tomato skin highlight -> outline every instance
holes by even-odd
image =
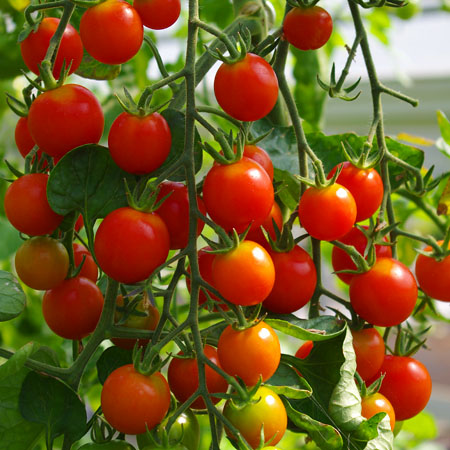
[[[171,361],[168,368],[168,380],[170,388],[172,392],[180,403],[186,401],[197,389],[199,385],[199,376],[196,358],[178,358],[174,357]],[[226,380],[213,369],[209,366],[205,366],[206,385],[209,393],[226,393],[228,385]],[[220,367],[217,351],[214,347],[207,345],[204,348],[205,356],[216,365]],[[194,409],[205,409],[206,405],[202,397],[199,397],[189,406]],[[215,404],[219,402],[221,398],[210,396],[212,403]],[[177,355],[184,355],[180,351]]]
[[[364,398],[363,397],[361,404],[362,408],[361,415],[367,419],[369,419],[375,415],[381,412],[386,412],[389,418],[390,422],[391,430],[394,431],[396,419],[395,413],[394,409],[392,405],[386,397],[379,393],[376,393]]]
[[[162,165],[169,155],[172,141],[171,132],[168,124],[162,115],[156,112],[146,116],[139,116],[124,112],[116,118],[111,127],[108,138],[108,144],[111,156],[118,166],[127,172],[134,174],[141,175],[150,173],[158,168]]]
[[[92,92],[82,86],[74,84],[67,84],[45,92],[37,97],[33,102],[30,108],[28,118],[29,129],[32,137],[41,150],[53,157],[61,157],[72,149],[85,144],[94,144],[98,143],[103,133],[104,121],[103,111],[98,101]]]
[[[271,111],[275,105],[278,97],[278,81],[274,71],[270,65],[262,57],[248,52],[244,59],[232,64],[222,63],[216,74],[214,82],[214,90],[217,101],[223,110],[235,119],[243,121],[253,121],[261,119]]]
[[[298,213],[301,226],[313,237],[320,240],[329,241],[338,239],[350,231],[355,222],[356,216],[356,204],[350,192],[344,187],[336,183],[324,188],[309,187],[303,194],[300,200]]]
[[[301,50],[315,50],[326,44],[330,37],[333,29],[333,22],[331,17],[327,11],[318,6],[308,7],[309,8],[296,7],[292,8],[286,15],[283,24],[283,37],[293,46]]]
[[[212,270],[213,284],[223,297],[234,304],[246,306],[254,305],[260,303],[267,298],[273,287],[275,280],[275,269],[270,256],[264,248],[255,242],[243,240],[238,247],[226,253],[217,254],[212,263]]]
[[[25,241],[18,250],[15,256],[15,268],[20,279],[28,286],[37,290],[47,290],[56,286],[64,280],[67,275],[69,267],[69,258],[68,253],[63,244],[56,240],[46,236],[39,236]]]
[[[357,268],[348,253],[336,246],[334,246],[332,250],[332,263],[334,271],[337,272],[344,270],[356,270]],[[347,245],[352,245],[363,256],[367,245],[367,238],[361,230],[355,227],[353,227],[347,234],[338,239],[341,242]],[[376,258],[387,257],[392,257],[392,251],[389,245],[377,245],[375,247]],[[345,283],[349,285],[355,274],[347,273],[337,273],[335,274]],[[386,238],[383,239],[387,242]],[[369,227],[363,227],[367,229]]]
[[[39,76],[39,65],[44,59],[50,43],[51,38],[53,37],[60,22],[60,19],[52,17],[45,17],[39,25],[36,32],[31,32],[25,40],[20,43],[20,48],[23,60],[30,71]],[[71,64],[69,74],[73,73],[77,70],[81,63],[83,55],[83,47],[81,39],[77,31],[72,25],[68,24],[65,28],[52,71],[54,78],[59,79],[63,63],[65,63],[65,70],[68,69],[69,64]]]
[[[133,5],[142,20],[143,25],[151,29],[159,30],[168,28],[176,22],[180,14],[181,8],[180,0],[134,0]]]
[[[274,374],[278,367],[281,356],[281,351],[278,337],[272,327],[262,321],[249,329],[241,330],[236,330],[229,326],[226,327],[220,336],[217,349],[220,363],[224,371],[233,376],[240,376],[247,386],[255,386],[261,376],[264,383],[267,380]]]
[[[357,314],[372,325],[386,327],[398,325],[409,317],[413,311],[416,303],[418,291],[416,282],[411,272],[403,263],[391,258],[379,258],[368,272],[354,276],[350,284],[350,301]]]
[[[122,433],[135,435],[145,433],[146,427],[150,430],[162,421],[166,415],[170,405],[170,391],[168,383],[161,373],[156,372],[148,376],[138,373],[131,364],[117,368],[110,374],[104,384],[101,395],[101,404],[104,415],[109,424]]]
[[[385,396],[391,403],[395,412],[396,420],[400,421],[408,419],[415,416],[425,408],[431,395],[432,385],[432,381],[429,373],[425,366],[419,361],[413,358],[400,356],[386,355],[383,363],[378,374],[385,374],[381,387],[379,392]]]
[[[44,319],[51,330],[59,336],[67,339],[80,340],[93,332],[100,318],[103,306],[103,296],[100,290],[95,283],[88,279],[83,277],[77,277],[65,280],[54,288],[46,291],[43,297],[42,307]]]
[[[164,262],[168,256],[170,240],[168,230],[162,219],[155,213],[140,212],[129,207],[122,207],[108,214],[98,228],[95,238],[94,247],[97,260],[101,268],[108,276],[122,283],[131,284],[144,280],[150,276],[154,269]]]
[[[313,260],[305,250],[298,245],[288,252],[277,252],[270,249],[269,252],[275,267],[275,281],[274,286],[270,294],[263,302],[263,306],[271,312],[282,314],[287,314],[298,310],[308,303],[315,291],[317,279],[316,270]]]
[[[47,199],[46,193],[48,178],[47,174],[36,173],[22,176],[13,182],[8,188],[5,194],[4,201],[5,214],[12,225],[20,232],[32,236],[39,236],[53,233],[63,220],[63,216],[57,214],[51,209]]]
[[[261,399],[255,403],[250,403],[241,408],[234,406],[229,399],[225,405],[223,413],[238,430],[254,450],[260,445],[261,437],[261,430],[264,426],[264,442],[271,440],[270,444],[276,444],[282,439],[287,427],[287,416],[285,408],[281,400],[277,394],[267,387],[261,386],[254,395],[254,399]],[[231,439],[235,439],[232,433],[226,429],[228,435]]]
[[[203,199],[205,203],[206,210],[214,222],[222,226],[225,230],[230,231],[234,228],[241,234],[251,223],[258,227],[266,219],[270,212],[274,201],[274,193],[272,184],[266,171],[257,163],[243,156],[240,161],[227,165],[215,164],[205,177],[203,187]]]
[[[267,173],[272,181],[273,181],[274,172],[274,168],[273,163],[269,155],[265,150],[258,146],[254,145],[247,144],[244,147],[243,157],[244,156],[251,159],[261,165]]]
[[[80,265],[83,260],[83,256],[85,259],[83,265],[80,271],[79,275],[87,278],[91,280],[95,283],[98,277],[98,268],[92,256],[89,251],[82,245],[78,243],[73,243],[74,258],[74,262],[77,267]]]
[[[369,381],[378,373],[380,368],[383,363],[385,355],[385,346],[383,338],[375,328],[366,328],[359,330],[352,330],[353,341],[353,345],[356,357],[357,371],[358,373],[364,381]]]
[[[381,204],[384,193],[384,187],[381,177],[375,169],[360,169],[356,167],[351,163],[347,161],[333,168],[327,178],[331,178],[336,171],[338,167],[343,167],[336,181],[350,191],[356,203],[357,211],[356,222],[360,222],[369,218],[377,211]]]
[[[165,199],[163,203],[156,211],[158,215],[162,218],[168,229],[170,236],[170,249],[181,249],[186,247],[188,243],[189,233],[189,201],[187,188],[184,184],[179,182],[166,181],[161,183],[157,199],[159,201],[169,194],[171,195]],[[197,195],[197,202],[199,210],[206,215],[206,211],[203,200]],[[199,219],[197,221],[197,237],[201,234],[205,223]]]
[[[122,0],[108,0],[94,6],[90,7],[83,15],[80,22],[80,34],[83,45],[87,52],[95,59],[105,64],[121,64],[126,62],[136,55],[142,45],[143,39],[143,26],[139,15],[135,9],[128,3]]]
[[[415,272],[419,285],[424,292],[430,297],[441,301],[450,302],[450,254],[440,261],[438,261],[429,256],[419,254],[416,261],[415,268]],[[424,251],[431,251],[431,247],[427,246]],[[437,243],[442,244],[442,240]]]

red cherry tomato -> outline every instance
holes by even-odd
[[[376,326],[388,327],[398,325],[409,317],[413,311],[415,306],[418,292],[416,281],[408,268],[400,262],[391,258],[379,258],[368,272],[360,275],[355,275],[351,281],[349,294],[351,303],[355,311],[366,321]]]
[[[174,357],[171,361],[168,368],[168,380],[170,388],[172,392],[180,403],[186,401],[197,389],[199,385],[199,378],[196,358],[178,358]],[[205,372],[207,389],[210,394],[219,393],[226,393],[228,384],[225,379],[209,366],[205,366]],[[204,349],[205,356],[216,365],[220,367],[216,349],[210,345],[206,345]],[[199,397],[189,406],[194,409],[205,409],[206,407],[203,398]],[[214,404],[220,401],[220,398],[211,396],[211,400]],[[183,352],[179,352],[178,355],[183,355]]]
[[[29,110],[28,123],[30,132],[36,144],[46,153],[55,157],[61,157],[72,149],[85,144],[98,144],[103,132],[104,118],[100,104],[92,92],[82,86],[74,84],[67,84],[45,92],[37,97],[33,102]]]
[[[88,250],[82,245],[78,243],[73,243],[74,258],[74,262],[77,267],[80,265],[83,260],[83,256],[85,259],[83,265],[79,274],[79,276],[86,277],[96,283],[98,276],[98,269],[96,264],[92,256]]]
[[[264,442],[270,441],[271,444],[276,444],[282,439],[287,427],[287,415],[283,403],[277,394],[267,387],[261,386],[254,395],[253,400],[261,399],[258,401],[249,403],[243,407],[235,406],[229,399],[225,405],[223,413],[228,420],[238,429],[241,434],[253,449],[259,448],[261,440],[261,431],[264,427]],[[231,439],[235,439],[232,433],[226,429],[228,435]]]
[[[247,386],[254,386],[261,376],[263,382],[267,380],[274,374],[278,367],[281,357],[281,353],[279,340],[274,330],[267,324],[261,321],[256,325],[250,328],[243,330],[234,329],[230,326],[226,327],[219,338],[218,347],[218,354],[220,363],[223,369],[229,374],[233,376],[240,376]]]
[[[22,233],[32,236],[44,235],[53,233],[62,221],[63,216],[57,214],[51,209],[47,199],[46,193],[48,178],[48,174],[39,174],[27,174],[14,181],[7,189],[4,200],[4,206],[6,215],[11,224]]]
[[[45,320],[50,329],[57,335],[67,339],[80,340],[93,332],[100,318],[103,306],[103,296],[100,290],[95,283],[88,279],[83,277],[77,277],[65,280],[54,288],[49,290],[44,294],[42,306],[43,314]]]
[[[69,267],[69,258],[68,253],[63,244],[56,240],[45,236],[39,236],[25,241],[18,250],[15,257],[15,268],[20,279],[28,286],[37,290],[47,290],[56,286],[64,280],[67,275]]]
[[[300,346],[295,355],[297,358],[304,359],[309,356],[310,353],[314,345],[313,341],[309,340],[307,341],[306,341]]]
[[[261,229],[261,225],[266,231],[273,240],[276,240],[276,235],[275,228],[273,222],[274,221],[279,231],[281,232],[283,225],[283,220],[282,213],[280,208],[275,201],[269,214],[259,227],[253,223],[250,228],[246,236],[247,240],[253,241],[261,245],[266,248],[268,247],[268,243]]]
[[[18,149],[22,156],[25,158],[32,149],[34,147],[35,143],[29,131],[28,126],[28,117],[21,117],[18,121],[15,128],[15,142]]]
[[[108,0],[89,8],[82,16],[80,24],[80,34],[83,45],[87,52],[95,59],[106,64],[121,64],[126,62],[132,58],[139,50],[143,41],[143,27],[141,19],[138,13],[130,4],[123,0]]]
[[[118,166],[127,172],[140,175],[150,173],[160,167],[164,162],[169,154],[172,140],[169,126],[166,120],[159,113],[155,113],[145,116],[139,116],[124,112],[116,118],[111,127],[108,138],[108,144],[111,156]]]
[[[128,207],[122,207],[108,214],[99,227],[96,233],[94,247],[96,257],[101,269],[110,277],[120,282],[130,284],[142,281],[149,277],[153,271],[166,260],[169,250],[169,234],[166,226],[160,217],[155,213],[147,213],[138,211]]]
[[[264,300],[263,305],[266,309],[272,312],[282,314],[286,314],[294,312],[298,310],[308,303],[314,293],[317,281],[316,270],[313,260],[306,251],[297,245],[290,252],[278,252],[269,250],[275,269],[275,282],[272,290],[268,297]]]
[[[169,194],[171,194],[156,211],[164,221],[168,229],[170,237],[170,249],[180,249],[186,247],[188,243],[189,233],[189,203],[187,187],[183,183],[167,181],[160,184],[160,188],[157,199],[158,202]],[[205,215],[206,211],[203,200],[197,195],[197,203],[200,210]],[[197,237],[202,232],[204,225],[203,221],[197,219]]]
[[[180,14],[181,8],[180,0],[134,0],[133,5],[140,17],[144,25],[149,28],[158,30],[168,28],[176,22]]]
[[[206,209],[212,220],[230,232],[234,227],[240,234],[252,223],[256,226],[260,226],[270,213],[274,200],[273,186],[267,173],[260,165],[244,156],[240,161],[227,165],[216,164],[210,170],[205,178],[203,186],[203,197]]]
[[[245,145],[244,148],[243,156],[253,160],[262,166],[266,171],[272,182],[274,174],[274,169],[272,161],[270,157],[266,151],[260,147],[255,145]]]
[[[21,42],[20,46],[23,59],[28,69],[39,76],[39,66],[44,59],[51,39],[55,33],[61,19],[51,17],[47,17],[42,20],[35,32],[31,32],[25,40]],[[70,65],[69,74],[75,72],[81,63],[83,55],[83,47],[80,36],[76,30],[72,25],[68,24],[65,29],[58,50],[54,66],[52,71],[55,78],[59,78],[63,64],[64,62],[66,71]]]
[[[355,199],[357,210],[356,222],[362,221],[372,216],[380,206],[383,198],[384,190],[382,179],[375,169],[359,169],[349,162],[344,162],[333,168],[327,178],[331,178],[339,166],[343,167],[336,181],[349,190]]]
[[[152,429],[164,419],[170,406],[170,390],[167,382],[161,373],[157,372],[147,376],[136,371],[131,363],[118,368],[109,375],[104,384],[101,395],[101,404],[103,413],[108,423],[120,432],[126,434],[140,434]]]
[[[345,235],[337,240],[347,245],[352,245],[363,256],[367,245],[367,238],[361,230],[355,227],[354,227]],[[332,263],[334,271],[337,272],[345,270],[356,270],[356,266],[349,255],[343,250],[335,246],[334,245],[332,252]],[[391,247],[387,245],[376,245],[375,248],[376,258],[385,257],[392,257],[392,252]],[[345,283],[349,284],[354,276],[354,274],[348,273],[337,273],[336,275]],[[383,239],[388,242],[386,238]],[[369,227],[363,227],[367,229]]]
[[[416,261],[415,270],[416,276],[420,287],[427,295],[437,300],[450,302],[450,255],[445,257],[439,261],[431,257],[420,254],[419,255]],[[424,251],[431,251],[431,247],[426,247]],[[442,244],[441,240],[438,244]]]
[[[216,74],[214,82],[214,90],[217,101],[224,111],[234,118],[243,121],[253,121],[261,119],[269,113],[275,105],[278,97],[278,83],[276,75],[269,63],[261,57],[249,52],[244,59],[232,64],[222,63]]]
[[[393,406],[385,396],[379,393],[376,393],[364,398],[363,397],[361,404],[362,408],[361,415],[367,419],[369,419],[375,415],[381,412],[385,412],[388,416],[390,421],[391,430],[393,431],[395,426],[396,418]]]
[[[336,183],[323,188],[310,187],[305,191],[300,199],[299,208],[299,217],[302,227],[314,238],[327,241],[338,239],[350,231],[355,222],[356,214],[356,205],[352,195],[345,187]]]
[[[212,274],[215,287],[225,299],[235,304],[247,306],[254,305],[260,303],[267,298],[273,287],[275,279],[275,271],[273,263],[270,256],[264,248],[255,242],[243,240],[238,247],[226,253],[217,254],[212,264]]]
[[[384,341],[379,332],[374,328],[367,328],[359,330],[352,330],[353,341],[353,345],[356,357],[357,369],[358,373],[364,381],[369,381],[377,374],[384,360],[385,352],[385,346]]]
[[[431,378],[428,371],[424,365],[416,359],[409,357],[386,355],[383,363],[378,374],[385,374],[380,390],[380,393],[384,395],[389,400],[393,407],[395,412],[396,420],[400,421],[408,419],[415,416],[425,408],[431,395],[432,385]]]
[[[301,50],[314,50],[319,48],[326,44],[330,37],[333,29],[333,22],[331,17],[327,11],[318,6],[308,7],[309,8],[298,7],[294,7],[286,14],[283,25],[283,30],[284,38],[293,46]]]
[[[160,317],[158,309],[152,305],[146,293],[145,292],[132,314],[122,323],[120,325],[128,328],[132,328],[142,330],[155,330],[158,324]],[[140,347],[143,347],[147,345],[150,340],[146,339],[111,338],[111,341],[117,346],[129,350],[133,349],[137,341]],[[115,323],[119,322],[122,319],[124,312],[119,310],[124,308],[124,300],[122,295],[119,295],[116,300]]]

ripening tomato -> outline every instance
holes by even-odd
[[[121,64],[126,62],[136,55],[142,45],[143,39],[143,27],[141,19],[138,13],[130,4],[123,0],[107,0],[89,8],[88,8],[81,18],[80,25],[80,34],[83,45],[87,52],[95,59],[105,64]]]
[[[91,280],[95,283],[98,277],[98,268],[92,256],[88,250],[82,245],[78,243],[73,243],[74,258],[74,262],[77,267],[82,263],[84,256],[84,262],[79,274],[79,275],[87,278]]]
[[[111,156],[118,166],[127,172],[140,175],[147,174],[155,170],[161,166],[169,155],[172,141],[171,132],[168,124],[162,115],[156,112],[152,114],[144,116],[133,115],[127,112],[123,112],[116,118],[111,127],[108,138],[108,144]]]
[[[168,380],[171,391],[180,403],[185,402],[197,389],[199,385],[199,377],[197,363],[197,359],[194,357],[186,358],[174,357],[171,361],[168,368]],[[210,394],[219,393],[226,393],[228,385],[226,380],[213,369],[209,366],[205,365],[206,386]],[[220,367],[217,351],[214,347],[207,345],[204,348],[205,356],[212,362]],[[199,397],[189,406],[194,409],[205,409],[206,405],[202,397]],[[212,396],[210,398],[214,404],[220,401],[220,398]],[[179,352],[178,355],[183,355],[183,352]]]
[[[142,20],[143,25],[151,29],[159,30],[168,28],[176,22],[180,14],[181,8],[180,0],[134,0],[133,5]]]
[[[51,330],[57,335],[67,339],[80,340],[93,332],[100,318],[104,301],[102,293],[95,283],[85,277],[78,277],[67,279],[53,288],[45,292],[43,298],[42,307],[44,319]]]
[[[38,173],[24,175],[13,182],[8,188],[5,194],[4,201],[5,214],[12,225],[20,232],[32,236],[38,236],[53,233],[58,227],[63,220],[63,216],[56,214],[51,208],[48,202],[46,193],[48,178],[47,174]]]
[[[216,74],[214,82],[214,90],[217,101],[224,111],[237,120],[246,121],[255,121],[261,119],[269,113],[275,105],[278,97],[278,81],[274,71],[268,62],[261,57],[251,53],[247,53],[245,57],[239,61],[231,64],[223,63],[219,68]]]
[[[66,84],[40,94],[33,102],[30,108],[28,118],[29,130],[36,144],[46,153],[54,157],[61,157],[69,151],[81,145],[98,143],[103,133],[104,119],[103,112],[100,104],[92,92],[82,86],[74,84]]]
[[[243,330],[235,329],[231,326],[227,326],[222,333],[218,342],[218,354],[220,363],[224,371],[233,376],[240,376],[247,386],[254,386],[258,382],[261,376],[263,382],[267,380],[274,374],[278,367],[281,356],[281,352],[279,340],[275,332],[271,326],[262,321],[257,324],[249,328]]]
[[[384,360],[385,352],[385,344],[383,339],[379,332],[374,328],[366,328],[359,330],[352,330],[353,342],[353,346],[356,357],[357,371],[358,373],[364,381],[369,381],[377,374]]]
[[[261,386],[255,394],[252,400],[260,399],[256,402],[252,401],[242,407],[235,404],[230,400],[226,402],[223,413],[226,418],[236,427],[244,438],[253,449],[259,448],[261,441],[261,431],[264,427],[264,442],[270,441],[271,444],[276,444],[282,439],[287,427],[287,414],[283,403],[277,394],[267,387]],[[226,428],[227,435],[232,439],[236,437]]]
[[[415,272],[420,287],[427,295],[437,300],[450,302],[450,255],[447,256],[440,260],[437,260],[432,257],[421,254],[419,254],[415,265]],[[424,251],[431,251],[431,247],[427,246]],[[442,244],[441,240],[438,244]]]
[[[354,276],[350,284],[349,294],[351,303],[356,313],[372,325],[386,327],[398,325],[409,317],[413,311],[416,303],[418,291],[416,282],[413,275],[405,265],[393,258],[379,258],[368,272]]]
[[[275,279],[275,272],[274,265],[270,256],[264,248],[255,242],[243,240],[238,247],[225,253],[216,254],[212,264],[212,269],[213,285],[220,293],[226,299],[234,304],[246,306],[254,305],[260,303],[267,298],[274,285]]]
[[[275,282],[273,288],[268,297],[264,300],[263,305],[266,309],[272,312],[282,314],[292,313],[298,310],[308,303],[315,291],[317,279],[316,270],[313,260],[305,250],[298,245],[288,252],[278,252],[269,250],[275,269]]]
[[[367,419],[369,419],[375,415],[379,413],[384,412],[388,415],[390,422],[391,430],[394,431],[395,424],[396,420],[395,412],[393,406],[385,396],[379,393],[376,393],[369,396],[363,398],[361,404],[362,408],[361,415]]]
[[[187,188],[184,184],[179,182],[166,181],[160,184],[157,202],[168,196],[160,207],[156,211],[158,215],[162,218],[168,229],[170,237],[170,249],[181,249],[186,247],[188,243],[189,233],[189,201]],[[199,210],[206,215],[206,211],[203,200],[197,195],[197,202]],[[197,221],[197,237],[202,231],[205,223],[199,219]]]
[[[312,237],[321,240],[330,241],[338,239],[350,231],[355,222],[356,214],[356,204],[350,192],[344,187],[336,183],[324,188],[310,187],[304,192],[300,199],[298,215],[302,226]]]
[[[278,204],[274,201],[272,208],[269,214],[266,218],[261,225],[257,225],[253,223],[250,228],[246,236],[247,240],[253,241],[261,245],[265,248],[269,248],[268,242],[261,228],[262,226],[272,239],[276,241],[276,234],[274,224],[274,220],[276,225],[281,234],[281,232],[283,225],[283,219],[281,210]]]
[[[367,238],[361,230],[355,227],[354,227],[346,234],[337,240],[347,245],[352,245],[363,256],[367,245]],[[356,270],[356,266],[347,252],[335,246],[334,245],[332,252],[332,263],[334,271],[337,272],[345,270]],[[385,257],[392,257],[392,252],[390,245],[377,245],[375,247],[376,258]],[[348,273],[335,273],[344,283],[349,284],[354,276],[354,274]],[[388,242],[385,236],[384,240]],[[369,227],[363,227],[367,229]]]
[[[35,32],[33,30],[20,44],[22,57],[28,69],[39,76],[39,66],[44,59],[51,39],[55,33],[60,22],[60,18],[47,17],[42,20]],[[80,36],[76,30],[72,25],[68,24],[65,29],[58,49],[56,58],[52,72],[55,79],[59,78],[64,62],[66,71],[70,65],[69,74],[75,72],[81,63],[83,55],[83,47]]]
[[[250,224],[260,226],[269,214],[274,202],[274,192],[270,178],[265,170],[257,163],[248,158],[244,157],[240,161],[227,165],[215,164],[206,175],[203,186],[203,197],[206,209],[212,220],[228,231],[234,229],[241,234]]]
[[[30,287],[37,290],[47,290],[56,286],[64,280],[67,275],[69,267],[69,258],[67,250],[61,242],[46,236],[38,236],[25,241],[17,251],[15,258],[15,266],[19,279]]]
[[[170,405],[170,391],[168,383],[161,373],[157,372],[147,376],[136,371],[131,363],[115,370],[109,375],[104,384],[101,395],[101,405],[103,413],[108,423],[121,433],[128,434],[140,434],[152,429],[163,420],[167,413]]]
[[[330,37],[333,29],[333,22],[331,17],[328,12],[319,6],[311,7],[293,7],[286,15],[283,24],[283,36],[293,46],[301,50],[314,50],[319,48],[326,44]]]
[[[343,167],[336,181],[350,191],[356,203],[357,211],[356,222],[362,221],[372,216],[380,206],[382,202],[384,191],[383,182],[378,172],[374,169],[359,169],[351,163],[347,161],[333,168],[328,176],[330,179],[334,174],[339,166]]]
[[[432,385],[432,381],[429,373],[425,366],[419,361],[410,357],[386,355],[383,363],[377,375],[385,374],[380,391],[390,402],[394,408],[396,420],[400,421],[408,419],[415,416],[425,408],[431,395]]]
[[[35,145],[35,143],[29,131],[28,124],[28,117],[21,117],[18,121],[15,128],[15,142],[18,149],[21,155],[25,158]],[[40,158],[42,151],[38,149],[38,157]]]
[[[122,283],[130,284],[142,281],[149,277],[154,270],[165,261],[168,255],[170,238],[167,228],[162,219],[155,213],[148,213],[135,210],[129,207],[124,207],[113,211],[107,215],[99,227],[95,237],[94,248],[96,257],[101,269],[110,277]]]

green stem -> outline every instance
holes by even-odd
[[[316,289],[310,301],[309,314],[309,319],[314,318],[319,316],[320,306],[320,302],[322,281],[321,258],[321,241],[313,238],[312,239],[313,260],[316,268],[317,278],[317,284]]]

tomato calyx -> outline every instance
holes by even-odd
[[[115,94],[117,100],[124,111],[132,115],[143,117],[148,116],[156,112],[158,112],[167,105],[169,101],[163,103],[159,105],[154,106],[150,106],[152,98],[152,91],[144,91],[138,103],[136,103],[130,93],[126,87],[123,88],[125,99],[121,98],[118,94]]]
[[[411,325],[407,323],[405,328],[398,326],[397,329],[397,334],[394,346],[393,356],[397,356],[410,357],[419,351],[422,347],[426,347],[426,335],[431,328],[431,326],[419,331],[412,329]]]
[[[235,38],[230,39],[225,35],[221,34],[220,38],[225,45],[229,53],[229,56],[225,56],[223,52],[220,49],[212,50],[208,47],[205,47],[206,51],[212,55],[215,59],[219,60],[228,65],[234,64],[244,59],[249,51],[252,45],[251,38],[252,38],[250,30],[246,27],[241,27],[240,31],[237,34],[238,42],[236,42]]]
[[[106,421],[102,420],[97,416],[93,422],[93,424],[90,433],[91,440],[96,444],[102,444],[107,443],[112,441],[115,431]]]

